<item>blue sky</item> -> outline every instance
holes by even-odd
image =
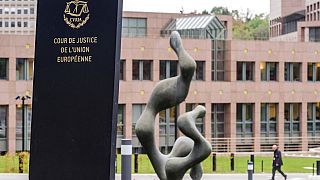
[[[245,11],[248,7],[253,13],[269,13],[270,9],[270,0],[124,0],[124,11],[133,11],[156,12],[179,12],[183,8],[186,14],[195,10],[201,12],[205,9],[209,11],[215,6],[222,6],[227,7],[230,9],[236,9],[241,11]]]

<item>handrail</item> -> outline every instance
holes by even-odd
[[[214,152],[220,153],[237,152],[253,152],[257,151],[266,152],[271,152],[273,148],[271,148],[273,144],[278,144],[281,142],[283,145],[282,149],[285,151],[303,151],[303,146],[307,146],[307,149],[320,147],[320,138],[314,137],[242,137],[235,138],[211,138],[212,150]]]

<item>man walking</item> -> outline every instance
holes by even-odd
[[[275,180],[275,175],[276,171],[277,171],[282,174],[282,175],[285,179],[285,180],[287,179],[287,175],[282,172],[281,167],[283,164],[281,152],[278,147],[277,145],[273,145],[272,148],[274,152],[273,161],[272,167],[273,165],[272,172],[272,179],[270,180]]]

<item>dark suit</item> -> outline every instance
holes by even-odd
[[[273,165],[272,172],[272,180],[274,180],[275,176],[275,172],[277,171],[282,174],[282,176],[286,178],[287,176],[282,172],[281,167],[283,164],[282,158],[281,151],[277,149],[277,150],[274,151],[273,162],[272,167]]]

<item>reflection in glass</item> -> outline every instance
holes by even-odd
[[[2,138],[6,138],[7,136],[7,129],[8,113],[8,106],[5,106],[1,105],[0,108],[0,139]]]
[[[211,107],[211,132],[212,138],[221,138],[225,137],[225,110],[226,104],[212,104]]]
[[[0,58],[0,80],[8,80],[8,59],[4,58]]]

